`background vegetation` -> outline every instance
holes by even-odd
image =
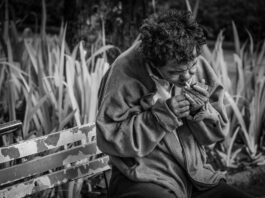
[[[95,0],[86,1],[82,0],[60,0],[54,1],[50,0],[46,0],[47,12],[47,33],[58,33],[61,22],[63,20],[68,22],[67,39],[68,43],[74,46],[80,39],[86,37],[83,33],[88,34],[91,30],[87,26],[87,19],[94,20],[99,11],[104,14],[106,21],[106,28],[107,40],[117,46],[122,50],[128,47],[137,34],[137,30],[141,23],[142,19],[155,11],[172,7],[179,9],[186,9],[186,5],[185,0],[104,0],[97,1]],[[220,30],[225,29],[224,35],[226,41],[233,41],[233,34],[231,24],[232,19],[237,26],[240,40],[246,40],[248,36],[244,29],[248,29],[253,36],[256,43],[265,37],[265,27],[264,22],[265,18],[265,14],[264,10],[265,4],[264,0],[254,0],[250,1],[240,0],[200,0],[198,10],[198,21],[203,24],[210,40],[215,40]],[[30,28],[35,32],[40,31],[41,17],[41,1],[27,0],[9,0],[10,19],[14,20],[18,29],[22,31],[25,28]],[[4,0],[0,4],[0,21],[4,21]],[[190,5],[195,5],[198,0],[190,0]]]

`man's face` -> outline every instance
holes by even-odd
[[[168,61],[166,65],[158,69],[163,78],[169,82],[181,87],[185,86],[187,81],[188,83],[196,72],[197,68],[197,58],[194,59],[194,60],[186,64],[177,64],[175,60]]]

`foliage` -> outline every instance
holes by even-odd
[[[249,36],[249,41],[240,46],[240,40],[238,32],[234,22],[232,22],[232,27],[233,31],[235,48],[234,57],[234,66],[236,69],[236,77],[233,81],[234,87],[232,87],[232,81],[228,73],[228,64],[226,63],[222,45],[224,40],[223,31],[222,29],[217,38],[214,48],[212,52],[207,46],[204,46],[203,51],[204,56],[208,59],[220,80],[224,86],[225,90],[225,97],[227,109],[229,117],[229,127],[226,133],[228,134],[223,142],[212,146],[209,151],[212,158],[219,156],[220,162],[217,162],[217,168],[237,168],[243,164],[252,164],[261,165],[265,164],[265,158],[262,152],[263,142],[258,141],[264,137],[265,106],[264,102],[265,98],[265,40],[261,46],[254,46],[254,40],[250,32],[247,29],[246,31]],[[197,13],[199,0],[196,0],[193,13]],[[189,0],[185,0],[188,11],[192,9]]]
[[[47,20],[45,0],[42,0],[42,16],[41,29],[39,34],[33,34],[31,30],[27,28],[21,34],[17,29],[14,21],[9,21],[8,2],[5,3],[6,7],[5,12],[6,17],[0,48],[0,122],[5,122],[16,119],[23,121],[23,137],[26,139],[35,136],[39,136],[66,128],[95,121],[97,106],[97,93],[101,79],[109,66],[106,56],[107,51],[114,48],[114,46],[105,44],[105,22],[102,18],[100,29],[96,40],[88,48],[84,48],[83,42],[80,42],[71,52],[66,42],[66,34],[67,26],[62,23],[59,35],[50,35],[46,33],[47,24]],[[79,197],[83,181],[79,180],[76,182],[70,182],[67,188],[67,197]],[[5,146],[11,143],[13,138],[4,136],[3,138]],[[43,193],[49,196],[50,192],[46,191]]]
[[[234,63],[233,63],[236,70],[236,77],[233,81],[234,87],[231,86],[231,80],[228,74],[228,65],[225,61],[222,45],[223,41],[223,31],[221,31],[217,39],[213,52],[209,54],[209,48],[208,51],[208,58],[224,86],[226,91],[225,96],[230,123],[228,135],[222,144],[216,146],[215,150],[221,159],[225,167],[238,167],[242,164],[243,160],[245,164],[254,164],[261,165],[265,163],[261,148],[264,146],[259,141],[263,134],[263,127],[265,111],[265,106],[264,102],[265,98],[265,75],[264,70],[265,66],[264,53],[265,44],[260,47],[255,48],[251,34],[249,32],[249,42],[245,42],[241,47],[235,24],[232,23],[235,39],[235,44]]]
[[[24,137],[30,136],[35,129],[38,135],[49,133],[73,125],[79,125],[85,123],[95,121],[97,91],[100,81],[104,73],[108,68],[108,64],[104,55],[105,52],[114,47],[109,45],[100,46],[96,42],[91,55],[83,47],[82,42],[70,53],[65,41],[66,27],[62,25],[60,31],[60,35],[47,35],[45,31],[45,10],[43,10],[42,30],[40,35],[35,35],[27,29],[20,35],[17,31],[14,23],[11,21],[11,33],[7,23],[5,32],[9,32],[5,35],[6,55],[2,49],[1,60],[1,73],[0,77],[1,89],[1,106],[2,110],[1,117],[2,122],[14,119],[23,119],[23,129]],[[18,109],[24,107],[25,114],[17,117],[16,113]]]

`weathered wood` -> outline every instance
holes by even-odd
[[[76,127],[44,136],[35,138],[5,147],[0,148],[0,163],[5,163],[13,160],[22,158],[21,160],[17,160],[18,164],[10,163],[10,167],[6,167],[0,170],[0,198],[20,198],[47,189],[52,188],[63,183],[83,177],[90,177],[103,171],[110,169],[108,165],[108,156],[103,156],[96,143],[96,137],[95,124],[88,124],[80,127]],[[81,144],[72,144],[78,141]],[[37,156],[31,156],[35,154],[40,154]],[[71,147],[68,147],[70,143]]]
[[[0,198],[19,198],[47,189],[52,188],[63,183],[69,182],[70,180],[74,180],[83,177],[91,176],[109,169],[109,166],[107,165],[108,161],[108,156],[103,157],[87,163],[81,164],[77,166],[55,172],[48,175],[41,176],[37,178],[12,186],[2,190],[0,190]]]
[[[15,130],[22,127],[22,122],[17,120],[13,120],[15,121],[11,121],[3,124],[0,124],[0,135],[5,135],[11,133]]]
[[[0,170],[0,186],[2,186],[8,183],[13,182],[17,180],[39,174],[49,170],[62,167],[74,162],[85,159],[98,154],[102,152],[97,148],[96,142],[95,142],[84,145],[79,146],[52,154],[42,157],[37,157],[36,159],[4,169]]]
[[[52,149],[60,147],[60,146],[75,142],[80,140],[90,142],[94,139],[95,139],[95,125],[93,124],[88,124],[80,127],[76,127],[44,136],[36,138],[33,140],[29,140],[21,142],[17,144],[14,144],[10,146],[0,148],[0,163],[3,163],[11,161],[20,158],[38,153]]]

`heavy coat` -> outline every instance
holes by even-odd
[[[97,129],[97,142],[98,146],[102,151],[110,156],[110,164],[116,167],[131,180],[142,182],[153,182],[170,189],[179,197],[190,197],[192,188],[194,186],[199,189],[206,189],[216,185],[223,176],[218,172],[214,171],[210,165],[206,163],[206,157],[204,146],[222,140],[224,137],[228,121],[223,102],[224,92],[223,88],[211,67],[203,57],[198,58],[198,68],[193,80],[198,81],[205,79],[206,83],[209,87],[210,99],[204,110],[203,114],[208,116],[204,119],[199,121],[184,119],[178,119],[174,113],[170,110],[165,101],[158,99],[155,103],[153,97],[157,91],[155,83],[149,74],[146,67],[147,62],[139,51],[139,43],[136,44],[119,56],[113,64],[103,80],[99,94],[99,110],[96,123]]]

